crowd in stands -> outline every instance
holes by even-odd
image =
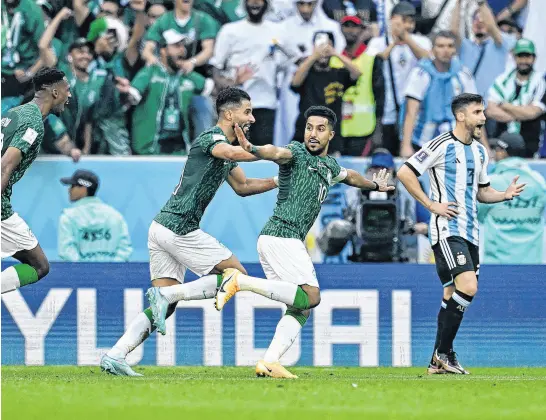
[[[418,147],[455,123],[449,107],[452,98],[461,92],[478,92],[487,102],[487,136],[481,140],[491,150],[490,140],[508,132],[521,135],[525,144],[524,157],[546,157],[545,125],[546,101],[546,27],[540,23],[546,15],[546,1],[540,0],[53,0],[2,0],[1,66],[2,74],[2,112],[32,99],[31,78],[42,67],[56,66],[65,72],[73,90],[70,104],[62,115],[47,117],[43,153],[68,155],[75,161],[88,154],[129,155],[186,155],[193,137],[215,123],[214,95],[225,86],[240,86],[251,95],[256,121],[250,133],[254,144],[286,144],[293,139],[303,141],[302,112],[310,105],[328,105],[338,116],[338,126],[329,152],[336,155],[367,156],[380,147],[396,156],[409,157]]]

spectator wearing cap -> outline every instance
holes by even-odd
[[[137,70],[141,65],[139,51],[139,43],[145,31],[146,20],[144,0],[132,0],[130,6],[137,15],[130,39],[128,39],[128,31],[124,24],[110,13],[99,12],[99,17],[91,23],[87,39],[93,43],[96,59],[92,65],[95,74],[99,77],[105,78],[102,90],[94,92],[100,100],[95,100],[90,116],[93,126],[93,134],[92,153],[116,155],[130,155],[131,151],[126,110],[123,106],[123,99],[115,87],[117,78],[132,78]]]
[[[485,115],[497,122],[496,135],[505,131],[522,134],[525,144],[525,150],[524,157],[532,157],[537,153],[540,141],[542,115],[546,112],[546,83],[544,73],[533,70],[536,57],[533,41],[523,38],[517,41],[513,51],[516,63],[516,68],[508,71],[497,78],[489,91],[488,104]]]
[[[132,247],[127,224],[122,215],[112,207],[104,203],[95,195],[99,186],[99,179],[93,172],[85,170],[77,170],[71,177],[61,178],[61,183],[69,186],[69,199],[73,203],[71,207],[65,209],[60,217],[58,235],[58,249],[59,257],[63,260],[73,262],[127,262],[132,252]]]
[[[274,137],[274,128],[277,105],[277,76],[290,65],[293,59],[292,55],[286,53],[286,46],[279,45],[281,26],[264,18],[269,6],[270,0],[244,0],[244,4],[247,11],[246,19],[224,25],[218,34],[212,61],[213,69],[213,75],[216,86],[220,89],[231,86],[238,86],[248,92],[252,100],[253,111],[256,121],[250,128],[250,135],[254,144],[259,145],[272,144]]]
[[[338,52],[343,52],[345,41],[339,23],[332,19],[328,18],[316,0],[293,0],[294,14],[280,23],[279,48],[283,48],[289,56],[300,60],[312,54],[313,48],[313,37],[316,32],[331,32],[334,37],[334,43]],[[276,114],[275,131],[275,145],[285,145],[293,138],[295,122],[299,113],[298,105],[300,97],[290,89],[293,75],[297,68],[296,63],[287,67],[281,87],[279,101],[279,108]]]
[[[503,33],[496,22],[492,11],[485,0],[478,0],[479,7],[474,16],[472,26],[473,40],[466,38],[462,39],[458,36],[457,41],[461,63],[468,68],[475,79],[478,93],[484,97],[487,97],[487,93],[497,77],[504,72],[508,56],[516,41],[516,36]],[[452,25],[451,31],[457,35],[459,34],[459,27],[461,0],[457,0],[457,6],[453,14]]]
[[[32,77],[41,67],[38,50],[38,43],[44,31],[44,22],[41,9],[33,0],[2,0],[1,50],[1,96],[3,100],[7,97],[18,97],[24,94]]]
[[[158,48],[165,45],[165,36],[174,32],[185,36],[185,41],[187,56],[183,63],[183,71],[188,74],[195,70],[204,76],[209,77],[212,70],[208,64],[214,53],[215,39],[218,35],[219,25],[210,15],[199,10],[192,10],[194,0],[174,0],[174,10],[166,13],[157,20],[148,30],[145,37],[145,44],[142,56],[148,66],[159,62]],[[191,116],[195,133],[198,134],[214,125],[214,107],[209,97],[195,96],[192,101],[191,108]]]
[[[335,134],[327,151],[331,154],[341,154],[343,147],[340,132],[342,98],[347,88],[356,84],[358,79],[362,74],[359,68],[352,62],[350,58],[336,52],[334,48],[333,33],[316,32],[314,39],[314,52],[302,62],[293,76],[291,88],[301,96],[299,106],[300,112],[296,124],[294,140],[302,142],[304,137],[305,127],[305,121],[304,113],[311,105],[321,105],[329,108],[336,114],[337,120],[334,130]],[[339,59],[337,63],[332,63],[332,57]]]
[[[358,79],[356,85],[347,88],[343,96],[341,128],[342,144],[342,155],[360,156],[367,155],[371,150],[374,142],[378,146],[381,142],[381,119],[383,114],[385,95],[385,86],[382,67],[384,62],[380,56],[372,56],[364,53],[366,49],[366,45],[363,41],[366,31],[364,22],[358,16],[346,16],[341,20],[342,29],[347,45],[342,54],[352,60],[353,64],[359,68],[362,74]],[[376,141],[372,142],[372,134],[376,134]],[[337,61],[342,65],[340,61],[334,58],[333,62]]]
[[[451,109],[451,103],[454,97],[462,93],[476,93],[475,81],[469,72],[459,61],[456,56],[455,35],[451,32],[444,31],[436,34],[433,39],[433,59],[421,60],[417,66],[410,73],[405,91],[406,100],[403,108],[403,135],[400,153],[402,157],[409,158],[427,142],[440,134],[455,128],[455,119]],[[487,141],[482,139],[486,146]]]
[[[132,148],[135,153],[143,155],[156,154],[186,154],[190,149],[189,126],[189,106],[193,95],[210,95],[214,86],[212,79],[206,79],[195,71],[188,74],[183,71],[183,64],[187,55],[185,44],[185,35],[174,32],[166,34],[166,45],[161,51],[161,62],[141,69],[132,81],[125,79],[118,78],[118,88],[124,95],[128,95],[129,102],[135,106],[132,116]]]
[[[400,131],[398,126],[400,107],[404,100],[404,91],[409,74],[421,58],[426,58],[430,56],[431,43],[428,38],[420,35],[413,34],[415,27],[416,9],[410,2],[402,1],[395,5],[391,12],[390,25],[390,36],[375,37],[371,39],[366,50],[366,54],[375,55],[380,55],[383,60],[383,73],[385,81],[385,107],[382,122],[382,146],[388,149],[392,154],[397,156],[400,150]]]
[[[374,36],[379,35],[378,18],[376,5],[373,0],[324,0],[322,3],[322,7],[328,17],[341,23],[342,19],[348,16],[353,16],[359,18],[371,31]]]
[[[546,182],[540,173],[531,169],[526,160],[522,158],[526,152],[526,144],[520,134],[504,132],[498,139],[494,139],[490,142],[495,145],[495,156],[496,164],[490,175],[490,182],[492,187],[501,191],[517,180],[517,183],[526,185],[522,194],[512,200],[492,205],[484,204],[478,204],[478,218],[484,229],[484,255],[483,262],[489,264],[541,264],[545,262],[543,258],[544,212],[546,205]]]
[[[51,126],[54,140],[48,143],[58,143],[65,135],[74,140],[78,148],[82,150],[84,154],[89,154],[91,150],[92,134],[92,127],[90,117],[90,110],[95,103],[104,83],[105,78],[94,72],[90,72],[90,64],[93,58],[93,45],[85,38],[78,38],[68,47],[68,55],[64,59],[60,56],[62,49],[55,46],[61,41],[53,38],[62,22],[69,18],[72,14],[71,10],[65,7],[51,20],[39,43],[40,58],[45,67],[52,67],[56,66],[65,73],[70,85],[72,97],[61,117],[62,122],[54,121]],[[47,151],[51,152],[57,148],[49,147]]]

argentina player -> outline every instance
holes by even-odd
[[[427,143],[402,166],[397,176],[412,196],[431,211],[430,235],[435,258],[437,271],[443,286],[443,298],[438,318],[438,327],[433,356],[427,373],[444,373],[469,374],[458,362],[452,345],[465,312],[477,292],[479,268],[477,202],[495,203],[513,199],[523,191],[525,184],[517,184],[517,176],[505,192],[497,191],[490,186],[487,170],[488,152],[479,142],[485,121],[483,98],[479,95],[465,93],[454,98],[450,107],[456,120],[455,130],[440,135]],[[430,178],[431,198],[424,192],[417,178],[428,170]]]

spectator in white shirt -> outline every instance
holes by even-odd
[[[426,143],[443,132],[449,131],[454,128],[455,120],[451,108],[451,103],[454,97],[463,93],[476,93],[476,88],[474,80],[467,69],[462,66],[456,57],[455,36],[452,32],[442,31],[434,36],[432,52],[435,58],[423,60],[411,71],[405,91],[406,102],[404,108],[403,140],[400,154],[404,157],[410,157]]]
[[[251,96],[256,123],[251,126],[250,133],[253,144],[258,145],[273,144],[275,113],[277,105],[277,75],[288,63],[288,58],[277,45],[280,33],[280,26],[276,23],[263,19],[269,4],[267,0],[244,0],[248,18],[239,21],[226,24],[221,29],[216,39],[214,55],[210,62],[214,66],[213,75],[217,88],[221,89],[230,86],[240,86]]]
[[[333,34],[337,52],[342,52],[345,46],[345,40],[339,23],[327,17],[321,6],[322,0],[293,0],[294,14],[281,23],[281,34],[280,45],[288,50],[287,54],[293,54],[303,58],[312,54],[314,48],[313,43],[314,35],[318,32],[329,32]],[[287,69],[281,84],[279,103],[279,109],[276,116],[275,131],[275,145],[284,146],[293,138],[295,125],[299,112],[299,96],[290,87],[293,75],[297,68],[295,64]]]
[[[524,30],[523,36],[533,42],[536,48],[536,61],[534,67],[536,71],[542,72],[546,72],[546,31],[545,27],[546,13],[546,0],[529,0],[527,1],[521,1],[518,3],[528,3],[528,15]]]
[[[416,66],[420,58],[429,58],[432,45],[429,39],[423,36],[414,34],[416,10],[410,2],[401,1],[392,9],[390,21],[391,36],[375,37],[369,42],[366,53],[372,55],[379,55],[384,59],[383,70],[385,81],[385,107],[382,122],[382,147],[387,148],[394,156],[398,156],[400,147],[400,135],[398,127],[398,118],[400,106],[404,99],[404,92],[410,71]]]

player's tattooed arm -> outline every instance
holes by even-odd
[[[8,147],[1,159],[1,193],[3,194],[9,182],[12,173],[17,167],[20,163],[22,158],[22,152],[18,148],[12,147]]]
[[[255,146],[247,140],[241,128],[236,123],[235,128],[235,132],[240,145],[243,149],[259,159],[272,161],[280,165],[288,163],[293,157],[292,152],[287,148],[282,148],[271,145],[259,146]]]
[[[515,197],[519,196],[523,191],[526,184],[516,184],[520,176],[516,176],[508,187],[505,191],[498,191],[489,185],[484,187],[480,187],[477,194],[477,198],[480,203],[486,203],[491,204],[511,200]]]
[[[230,173],[227,180],[229,184],[236,193],[238,195],[244,197],[269,191],[277,187],[277,181],[273,178],[260,179],[254,178],[247,178],[242,168],[236,166]]]
[[[386,169],[382,169],[379,173],[373,175],[373,179],[369,180],[356,171],[347,168],[347,175],[343,181],[341,182],[351,186],[365,190],[373,190],[385,192],[394,190],[396,188],[392,185],[388,185],[390,174],[386,172]]]

